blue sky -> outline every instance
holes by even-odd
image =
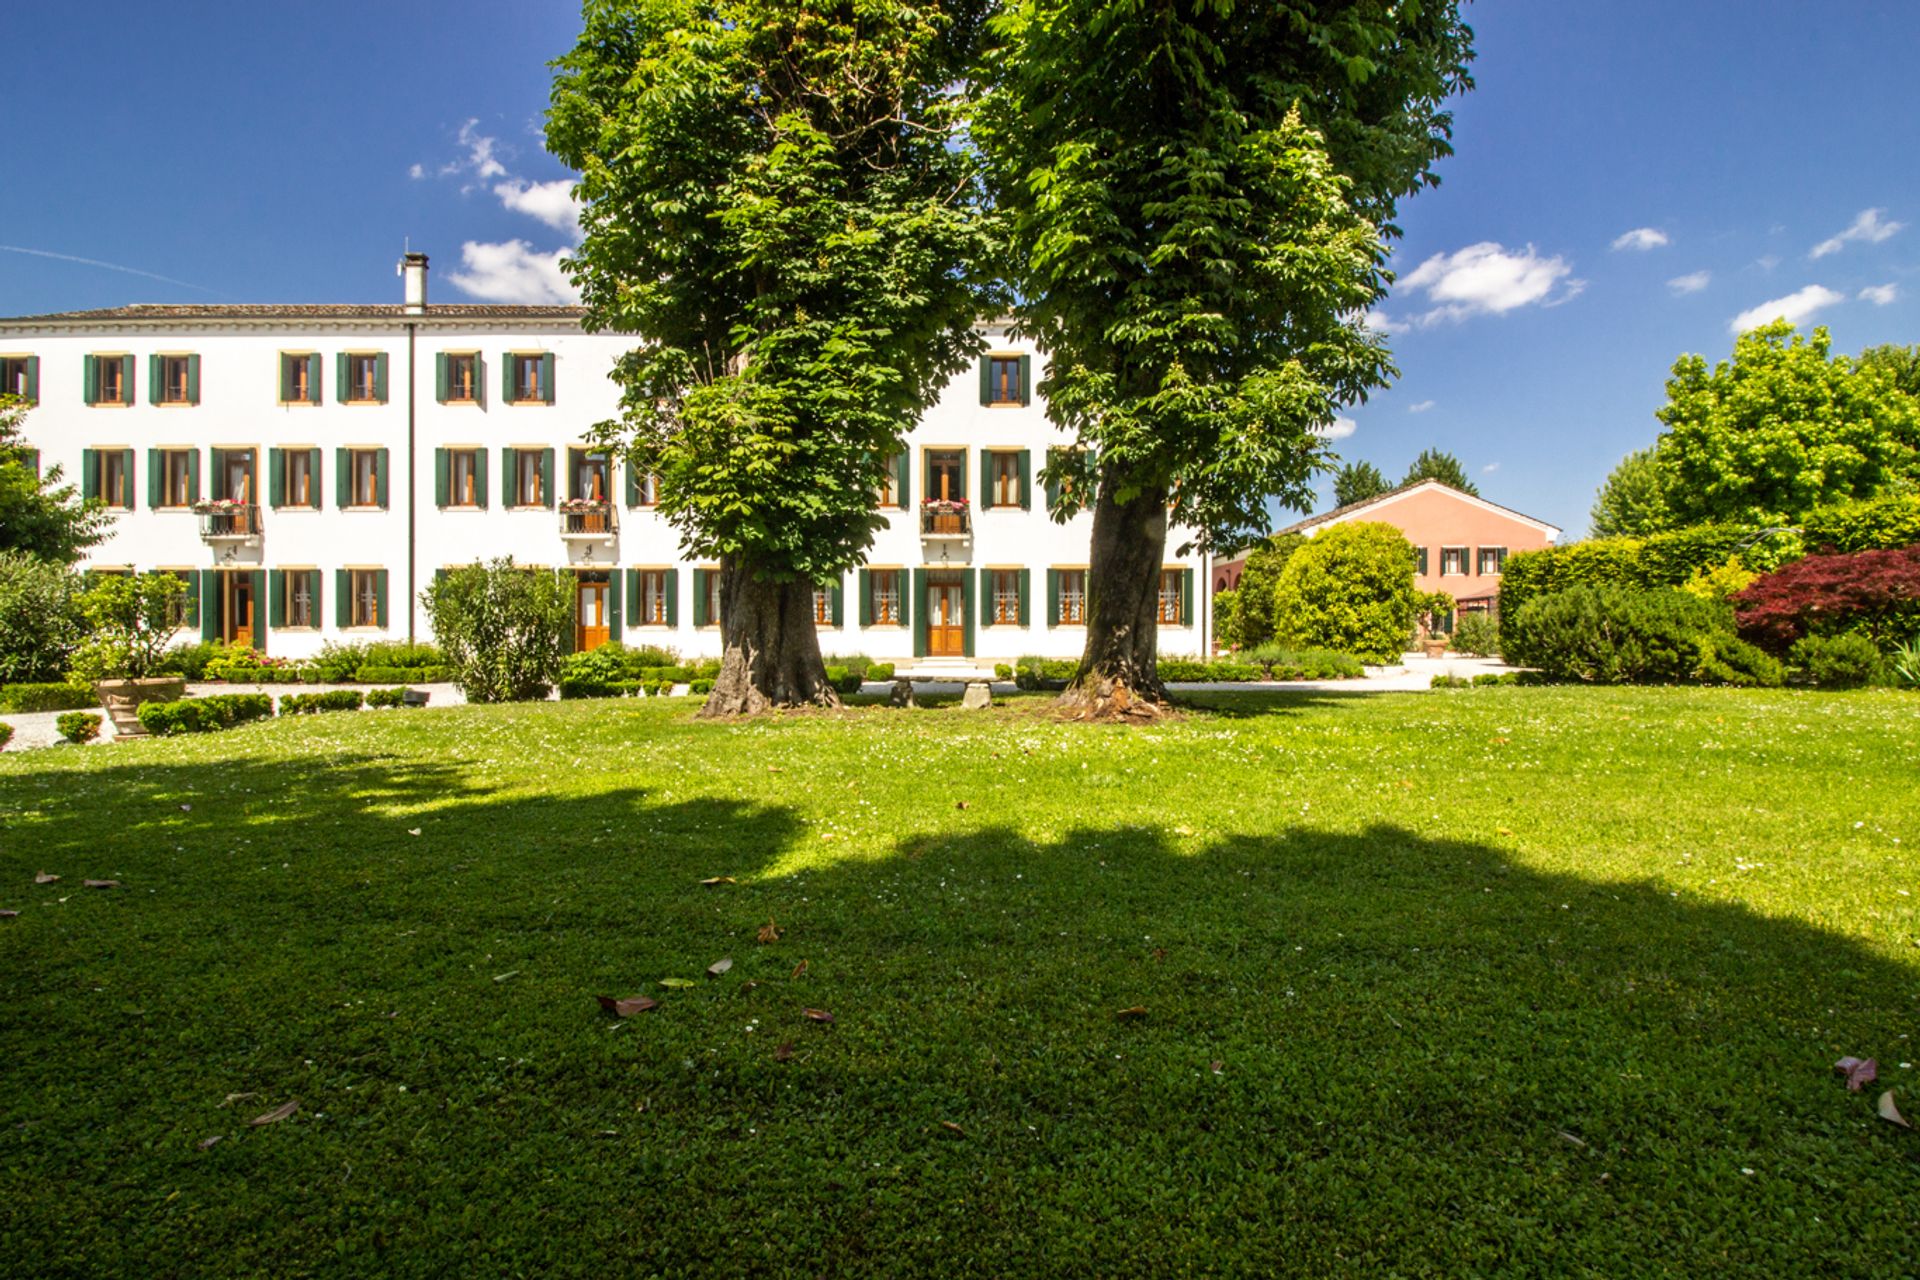
[[[1920,173],[1907,153],[1920,125],[1920,96],[1911,91],[1912,0],[1809,5],[1799,0],[1616,0],[1594,5],[1481,0],[1466,9],[1478,35],[1477,90],[1457,104],[1456,155],[1441,165],[1442,186],[1402,204],[1395,294],[1381,307],[1403,375],[1396,387],[1344,415],[1353,428],[1337,447],[1397,478],[1424,446],[1458,453],[1486,496],[1581,533],[1595,488],[1622,454],[1653,440],[1666,371],[1682,351],[1725,357],[1736,318],[1759,309],[1830,327],[1838,350],[1920,339]],[[153,301],[397,301],[393,265],[407,242],[433,256],[434,297],[550,302],[562,286],[554,263],[573,241],[565,172],[540,146],[551,59],[570,47],[578,12],[566,3],[335,3],[322,7],[186,1],[157,16],[151,4],[21,5],[8,19],[9,73],[0,83],[0,315]]]

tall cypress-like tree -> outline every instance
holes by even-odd
[[[1456,456],[1443,450],[1429,448],[1422,451],[1410,466],[1400,485],[1405,486],[1424,480],[1433,479],[1470,495],[1479,496],[1477,487],[1467,475],[1464,467]]]
[[[1241,546],[1266,523],[1268,499],[1304,507],[1312,474],[1328,463],[1318,429],[1393,374],[1383,341],[1361,318],[1386,289],[1383,241],[1398,198],[1431,181],[1431,162],[1448,151],[1447,96],[1465,87],[1471,37],[1452,0],[1296,0],[1292,2],[1016,0],[992,23],[996,43],[975,128],[996,209],[1007,219],[1020,324],[1048,350],[1047,412],[1085,447],[1049,464],[1067,503],[1092,501],[1087,647],[1065,700],[1079,715],[1129,715],[1161,703],[1155,606],[1169,520],[1194,528],[1199,546]]]
[[[660,506],[692,555],[718,558],[724,665],[703,714],[728,715],[834,699],[819,652],[811,592],[860,563],[882,523],[875,495],[905,432],[979,346],[972,327],[984,299],[974,283],[987,243],[970,152],[957,143],[981,5],[789,0],[588,0],[577,48],[559,62],[547,132],[549,149],[579,171],[584,239],[569,268],[596,327],[634,334],[640,343],[616,367],[625,413],[599,436],[660,477]]]

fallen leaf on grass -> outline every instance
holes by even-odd
[[[1588,1147],[1588,1143],[1576,1135],[1564,1130],[1559,1130],[1556,1135],[1561,1139],[1571,1145],[1584,1149]]]
[[[716,876],[703,879],[698,883],[705,887],[715,887],[721,885],[729,885],[737,883],[732,876]]]
[[[413,828],[408,830],[408,835],[417,837],[422,835],[422,828]]]
[[[970,808],[970,802],[964,800],[956,802],[956,809],[961,810],[966,810]]]
[[[966,1132],[963,1127],[956,1123],[944,1120],[939,1122],[940,1127],[957,1135],[964,1137],[966,1136]]]
[[[835,1020],[832,1014],[824,1010],[812,1008],[803,1008],[803,1016],[810,1021],[823,1024],[832,1024]]]
[[[8,909],[4,909],[0,911],[0,918],[8,919],[17,918],[19,914],[18,910]]]
[[[222,1140],[224,1135],[217,1134],[201,1140],[196,1144],[197,1148],[204,1151],[210,1148]]]
[[[1865,1084],[1873,1082],[1877,1079],[1877,1061],[1870,1058],[1864,1059],[1848,1056],[1840,1059],[1834,1065],[1834,1069],[1842,1075],[1849,1091],[1859,1092]]]
[[[1134,1006],[1116,1011],[1116,1017],[1123,1019],[1138,1019],[1145,1018],[1148,1014],[1148,1010],[1143,1006]]]
[[[495,983],[500,983],[508,980],[518,975],[520,970],[512,970],[494,976],[492,979]]]
[[[1508,737],[1496,736],[1490,740],[1493,745],[1506,745],[1509,741]]]
[[[1216,1075],[1224,1073],[1224,1061],[1216,1060],[1210,1063],[1210,1071]]]
[[[620,1017],[630,1017],[657,1008],[660,1002],[645,996],[636,996],[620,999],[604,995],[596,995],[596,999],[603,1009],[614,1013]]]
[[[790,1042],[783,1042],[776,1047],[774,1054],[776,1061],[783,1062],[789,1061],[793,1057],[794,1045]]]
[[[83,881],[84,887],[98,889],[110,889],[120,887],[120,882],[116,880],[101,880],[87,879]]]
[[[1514,833],[1508,828],[1504,827],[1500,827],[1495,830],[1497,835],[1505,837],[1510,837]]]
[[[182,803],[179,807],[182,812],[190,812],[193,806],[189,803]]]
[[[250,1126],[261,1126],[280,1122],[291,1117],[297,1112],[299,1104],[297,1098],[284,1104],[280,1107],[253,1119],[248,1122]]]
[[[781,935],[781,931],[772,916],[766,925],[760,927],[757,934],[757,941],[763,944],[777,941]]]
[[[790,975],[790,979],[797,979],[803,976],[808,970],[808,961],[803,958],[794,968]]]
[[[733,964],[732,958],[723,958],[708,966],[706,971],[710,977],[718,977],[730,970]]]
[[[60,881],[60,875],[43,872],[38,872],[35,877],[35,883],[39,885],[51,884]]]
[[[243,1093],[232,1093],[226,1096],[220,1105],[223,1107],[230,1105],[235,1102],[253,1098],[259,1096],[253,1092],[245,1092]]]
[[[1893,1091],[1889,1090],[1882,1093],[1878,1101],[1876,1111],[1881,1118],[1899,1126],[1911,1129],[1912,1125],[1900,1112],[1895,1103]]]
[[[680,989],[691,988],[697,985],[693,980],[680,977],[672,977],[659,980],[660,987],[671,989]]]

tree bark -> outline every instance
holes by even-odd
[[[720,596],[723,654],[721,670],[701,712],[701,718],[729,718],[800,706],[838,707],[840,701],[826,677],[813,610],[813,585],[805,582],[769,582],[756,577],[749,567],[734,557],[722,557]]]
[[[1113,498],[1124,478],[1103,465],[1095,504],[1086,603],[1087,642],[1077,675],[1058,701],[1062,711],[1078,719],[1155,720],[1167,712],[1166,692],[1157,672],[1158,595],[1166,541],[1167,491],[1150,486],[1123,503]]]

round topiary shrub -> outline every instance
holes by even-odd
[[[80,744],[90,741],[98,736],[102,723],[102,716],[94,713],[74,711],[62,714],[56,718],[56,726],[62,738],[71,743]]]

